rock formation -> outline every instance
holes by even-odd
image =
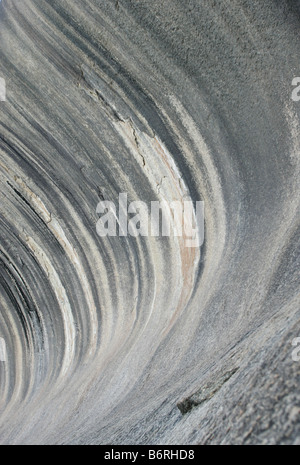
[[[299,0],[3,0],[0,5],[0,77],[5,80],[5,101],[0,101],[0,326],[1,348],[0,375],[0,443],[9,444],[300,444],[300,362],[292,356],[294,339],[300,337],[299,290],[299,126],[300,102],[292,99],[293,79],[299,75],[300,5]],[[120,192],[128,194],[128,201],[202,201],[205,206],[205,235],[202,247],[186,248],[181,237],[98,236],[99,201],[118,202]]]

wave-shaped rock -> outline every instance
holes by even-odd
[[[0,75],[6,82],[6,102],[1,102],[0,201],[0,325],[1,347],[0,380],[0,441],[5,444],[122,444],[299,443],[299,390],[300,364],[292,358],[292,341],[299,335],[299,103],[291,99],[293,78],[299,74],[299,52],[300,1],[215,0],[84,0],[3,0],[0,6],[1,37]],[[205,237],[202,247],[186,248],[181,237],[100,237],[97,233],[97,204],[104,199],[117,203],[120,193],[127,193],[129,201],[205,201]]]

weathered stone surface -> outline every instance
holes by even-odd
[[[299,444],[300,363],[292,359],[293,339],[300,336],[299,305],[299,121],[300,103],[291,99],[293,78],[300,76],[299,59],[300,1],[283,0],[118,0],[3,0],[0,5],[1,42],[0,53],[0,77],[6,80],[6,101],[0,101],[0,334],[3,360],[0,364],[0,443],[8,444]],[[201,249],[187,249],[179,238],[98,237],[96,229],[98,200],[117,201],[120,192],[128,193],[128,199],[144,201],[190,199],[205,201],[205,240]]]

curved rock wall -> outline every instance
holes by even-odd
[[[1,39],[0,75],[6,82],[6,101],[0,101],[0,289],[0,393],[0,441],[4,444],[109,444],[297,443],[300,439],[299,363],[292,358],[293,341],[299,334],[299,103],[291,99],[293,79],[299,75],[300,1],[278,0],[63,0],[3,0],[0,6]],[[119,193],[127,193],[129,201],[205,201],[205,238],[202,247],[186,248],[182,237],[98,237],[96,205],[103,200],[118,202]]]

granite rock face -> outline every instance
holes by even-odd
[[[300,362],[293,355],[293,339],[300,337],[299,286],[300,248],[299,231],[300,103],[292,99],[293,79],[299,75],[300,2],[295,0],[50,0],[3,0],[0,5],[0,77],[5,80],[5,101],[0,101],[0,326],[1,348],[0,375],[0,443],[11,444],[300,444]],[[102,200],[118,203],[119,193],[127,193],[128,201],[205,201],[205,237],[202,247],[188,248],[181,237],[99,237],[97,205]]]

